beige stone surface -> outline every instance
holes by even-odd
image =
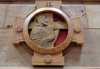
[[[6,18],[6,21],[5,26],[15,24],[13,23],[17,23],[15,21],[17,16],[18,17],[24,19],[34,10],[34,5],[31,5],[27,4],[29,5],[25,4],[27,5],[21,4],[23,5],[19,4],[9,4],[8,7]]]
[[[5,23],[6,16],[7,16],[6,12],[8,4],[0,4],[0,28],[3,28]]]
[[[86,5],[86,11],[88,16],[86,17],[88,17],[89,27],[90,28],[100,28],[100,5]]]
[[[52,67],[52,69],[68,69],[67,68],[71,69],[75,69],[72,67],[76,67],[76,69],[83,69],[79,67],[81,66],[84,67],[99,67],[100,65],[100,30],[98,29],[85,29],[85,43],[83,47],[78,46],[74,46],[72,45],[66,49],[65,54],[66,52],[65,59],[65,64],[64,68],[56,67]],[[6,69],[1,67],[5,67],[9,68],[12,67],[13,69],[13,67],[17,68],[18,67],[23,67],[21,68],[25,67],[26,69],[48,69],[42,67],[40,68],[34,68],[31,66],[31,62],[32,54],[30,52],[29,48],[28,48],[24,45],[17,47],[13,46],[12,43],[13,39],[12,38],[12,28],[4,28],[0,28],[0,64],[1,68],[0,69]],[[5,6],[1,6],[1,3],[0,6],[0,15],[1,15],[3,16],[0,16],[1,17],[3,18],[0,18],[0,26],[4,26],[2,25],[1,24],[4,24],[5,26],[6,27],[6,25],[16,23],[14,20],[14,19],[16,16],[24,18],[32,11],[33,11],[33,5],[23,4],[24,5],[16,4],[18,5],[13,4],[9,4],[8,8],[6,9],[8,9],[6,14],[6,18],[4,17],[4,13],[2,12],[1,11],[3,11],[3,10],[1,10]],[[75,6],[70,6],[63,5],[63,7],[65,6],[65,8],[62,8],[63,9],[67,9],[63,11],[67,11],[66,13],[71,13],[67,10],[71,8],[71,10],[72,10],[76,12],[78,12],[82,11],[79,9],[83,8],[84,10],[84,7],[80,6],[82,7],[77,6],[76,5],[77,11],[74,10],[76,10],[75,7]],[[82,19],[82,24],[86,25],[87,27],[86,23],[87,24],[86,16],[85,15]],[[71,16],[73,15],[74,17],[74,14],[70,15],[72,14],[69,14],[69,16],[72,15]],[[79,15],[81,15],[81,13],[76,14]],[[48,67],[48,68],[49,69],[51,69],[51,68]],[[69,67],[71,66],[72,68]],[[4,12],[5,11],[6,11],[5,9]],[[6,24],[5,22],[6,20]],[[5,21],[2,21],[3,20]]]

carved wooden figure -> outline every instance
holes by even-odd
[[[74,42],[81,45],[84,43],[84,37],[82,29],[80,25],[80,17],[77,17],[72,20],[70,20],[70,18],[61,10],[60,10],[59,6],[61,5],[61,1],[60,0],[56,1],[52,2],[54,1],[39,0],[41,1],[37,0],[36,3],[37,7],[35,11],[30,14],[29,14],[28,18],[27,16],[25,22],[20,24],[21,23],[16,23],[17,28],[15,28],[15,29],[17,33],[16,35],[20,37],[21,37],[21,39],[17,39],[17,43],[16,41],[15,44],[19,44],[21,42],[26,42],[27,44],[34,52],[33,52],[34,54],[32,58],[32,65],[37,65],[37,66],[39,65],[41,66],[45,65],[43,66],[47,65],[49,66],[53,65],[56,66],[60,66],[64,65],[64,61],[63,50],[67,48],[71,42]],[[42,5],[41,3],[42,1]]]

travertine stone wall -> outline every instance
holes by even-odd
[[[86,5],[86,10],[89,24],[89,28],[100,28],[100,5]]]
[[[7,27],[10,25],[12,25],[16,23],[16,18],[24,19],[22,20],[24,21],[27,15],[29,15],[30,12],[34,11],[34,5],[32,4],[0,4],[0,66],[31,66],[31,57],[32,55],[28,53],[28,49],[27,51],[26,47],[16,47],[12,45],[13,39],[14,38],[13,34],[12,27]],[[85,9],[83,5],[76,6],[74,5],[62,5],[62,8],[61,9],[71,18],[76,17],[76,15],[81,17],[82,23],[80,24],[83,24],[86,29],[87,23],[87,19],[85,13]],[[73,47],[70,49],[76,48],[73,50],[71,50],[71,52],[65,56],[65,59],[68,59],[66,60],[65,61],[65,65],[77,65],[79,66],[81,64],[86,65],[84,64],[84,60],[86,61],[88,60],[84,59],[84,55],[82,59],[80,57],[80,48],[78,47],[79,48],[75,47]],[[73,51],[73,55],[71,57],[71,55]],[[74,56],[75,58],[72,57]],[[78,59],[77,61],[75,60]],[[75,56],[76,55],[78,56]]]

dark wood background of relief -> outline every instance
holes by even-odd
[[[82,3],[89,4],[99,4],[100,2],[100,0],[62,0],[63,2],[63,3],[67,4],[65,3],[69,3],[74,4],[72,3],[81,4],[79,3],[84,4]],[[34,0],[0,0],[0,3],[27,3],[25,4],[30,3],[34,3],[36,1]]]

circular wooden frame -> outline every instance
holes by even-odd
[[[27,17],[23,26],[23,34],[25,41],[31,49],[35,51],[36,52],[43,54],[52,54],[57,53],[62,51],[66,48],[67,48],[69,44],[71,41],[72,32],[71,23],[69,19],[66,15],[65,13],[60,10],[56,8],[52,8],[46,7],[44,8],[42,8],[38,9],[32,13]],[[68,34],[66,40],[60,44],[53,48],[41,48],[40,46],[30,39],[28,32],[28,26],[30,22],[31,19],[36,15],[42,12],[46,12],[44,11],[49,11],[57,13],[63,17],[68,25]]]

